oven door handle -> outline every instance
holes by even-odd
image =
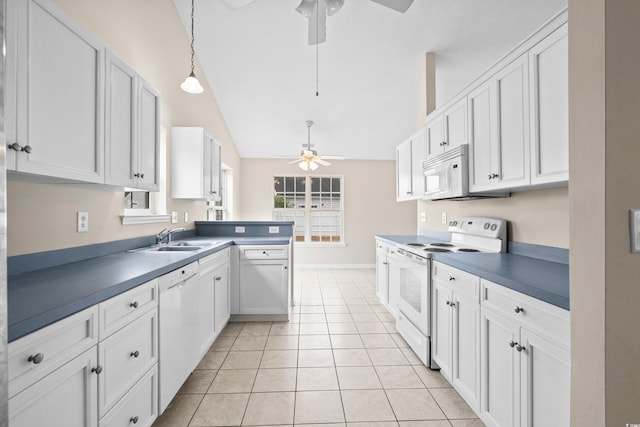
[[[423,258],[413,255],[409,254],[409,255],[402,254],[396,251],[397,252],[390,253],[387,257],[388,260],[393,260],[406,265],[429,265],[429,258]]]

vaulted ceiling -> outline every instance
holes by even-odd
[[[220,0],[195,0],[195,44],[196,54],[242,158],[295,157],[307,139],[306,120],[314,120],[310,140],[321,155],[345,155],[348,159],[395,159],[394,147],[418,128],[419,91],[419,67],[426,51],[436,53],[436,95],[438,105],[447,100],[565,6],[568,0],[416,0],[406,13],[401,14],[368,0],[346,0],[340,12],[327,18],[327,41],[316,48],[307,44],[308,20],[294,10],[301,0],[257,0],[246,6],[233,10],[224,6]],[[191,30],[191,0],[174,0],[187,32]]]

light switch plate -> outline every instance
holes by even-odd
[[[442,224],[447,224],[447,214],[446,212],[442,212],[441,218],[442,222]]]
[[[171,215],[171,223],[175,223],[174,224],[178,222],[178,212],[172,212]]]
[[[635,210],[630,210],[629,213],[630,238],[631,248],[631,252],[636,253],[640,252],[640,208]]]
[[[184,215],[184,222],[187,223],[188,223],[189,219],[189,215],[188,212],[185,212]]]
[[[88,232],[88,225],[89,227],[88,220],[89,220],[88,216],[88,212],[77,212],[77,232]]]

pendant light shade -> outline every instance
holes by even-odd
[[[194,55],[195,57],[194,48],[194,0],[192,0],[191,11],[191,71],[187,78],[180,85],[181,89],[188,93],[195,94],[201,94],[204,90],[202,86],[196,77],[194,71]]]
[[[316,6],[316,0],[302,0],[298,7],[296,9],[300,14],[308,18],[312,15],[315,10]]]
[[[311,170],[312,171],[316,170],[319,166],[316,162],[312,161],[309,161],[303,160],[298,163],[298,165],[302,170],[307,171]]]

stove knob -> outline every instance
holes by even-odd
[[[489,229],[490,225],[489,223],[485,223],[484,225],[484,229],[486,230]]]
[[[497,225],[496,224],[492,224],[491,227],[491,231],[495,231],[497,229]]]

